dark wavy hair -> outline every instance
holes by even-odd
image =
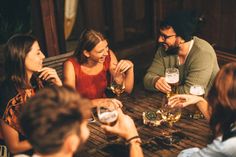
[[[4,66],[5,70],[5,74],[6,80],[10,80],[11,81],[16,85],[17,89],[21,89],[25,88],[29,86],[27,83],[26,79],[25,60],[26,56],[31,50],[33,44],[37,41],[36,38],[30,35],[19,34],[15,34],[17,35],[14,35],[9,39],[5,48],[5,62]]]
[[[75,51],[74,56],[77,58],[78,62],[82,64],[87,62],[87,58],[83,53],[84,50],[88,51],[88,52],[92,50],[100,41],[106,40],[104,36],[100,33],[94,30],[90,29],[87,29],[83,31],[80,36],[77,47]]]
[[[65,86],[63,87],[52,86],[43,89],[38,92],[35,96],[31,97],[23,108],[20,118],[20,122],[22,129],[25,133],[29,141],[32,145],[35,150],[41,154],[47,155],[55,153],[59,151],[63,145],[66,137],[71,133],[75,132],[79,136],[81,135],[80,128],[81,123],[85,121],[90,115],[90,101],[86,99],[82,99],[75,90],[70,87]]]
[[[224,135],[223,136],[223,140],[227,139],[232,136],[232,127],[235,126],[236,118],[236,63],[231,63],[224,65],[218,73],[215,79],[215,81],[213,86],[210,90],[208,96],[208,100],[210,107],[210,111],[212,112],[210,121],[210,125],[213,131],[216,136],[220,134]]]
[[[196,31],[198,23],[200,22],[198,17],[197,13],[196,13],[192,11],[181,11],[173,13],[172,14],[168,16],[162,21],[161,20],[160,28],[163,29],[168,29],[171,27],[174,29],[175,33],[186,41],[186,42],[191,40]]]

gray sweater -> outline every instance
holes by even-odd
[[[189,93],[190,86],[195,84],[202,85],[205,89],[207,94],[213,83],[214,79],[216,75],[219,70],[217,59],[215,52],[211,45],[207,42],[197,37],[193,37],[194,43],[186,59],[184,64],[179,65],[177,55],[166,55],[165,51],[161,48],[158,49],[156,53],[152,63],[147,72],[144,78],[144,85],[146,89],[151,90],[158,91],[154,86],[156,81],[160,77],[164,77],[166,68],[174,67],[179,69],[180,76],[180,80],[178,88],[178,93]]]

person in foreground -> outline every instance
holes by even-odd
[[[75,152],[83,146],[89,136],[89,130],[87,126],[88,120],[91,112],[90,111],[91,101],[87,99],[83,99],[75,90],[70,87],[66,86],[62,87],[55,87],[45,88],[40,91],[33,97],[27,102],[23,109],[21,116],[21,125],[23,130],[27,136],[35,151],[35,154],[41,157],[48,156],[53,157],[55,156],[72,157]],[[114,127],[101,126],[106,130],[117,134],[126,139],[126,140],[131,139],[129,142],[131,146],[130,151],[131,157],[142,157],[142,151],[140,145],[141,140],[138,137],[138,133],[133,121],[129,116],[123,114],[121,110],[119,110],[119,119]]]
[[[203,111],[204,115],[209,115],[209,118],[207,117],[210,123],[210,126],[215,136],[215,140],[205,148],[201,149],[195,148],[185,150],[180,153],[178,157],[184,157],[188,156],[195,157],[236,157],[236,97],[236,63],[230,63],[223,66],[217,75],[212,88],[211,88],[207,97],[208,102],[201,97],[196,96],[192,95],[177,95],[170,98],[169,104],[172,104],[172,106],[180,106],[184,107],[193,104],[197,103],[201,111]],[[185,103],[178,101],[181,99],[185,99],[187,101]]]
[[[178,68],[180,77],[178,84],[177,93],[182,94],[188,94],[191,85],[199,85],[203,86],[207,94],[219,69],[215,52],[210,44],[204,40],[197,37],[198,36],[193,36],[195,31],[197,20],[192,13],[188,12],[179,12],[172,15],[168,16],[165,20],[161,22],[160,27],[160,35],[158,41],[160,44],[159,48],[158,48],[152,63],[147,72],[144,78],[144,85],[146,89],[154,91],[159,91],[165,93],[171,92],[171,86],[166,82],[165,77],[165,70],[168,68]]]
[[[27,140],[24,133],[21,128],[18,120],[21,109],[25,102],[32,96],[40,89],[43,87],[46,80],[50,85],[52,84],[60,86],[62,83],[55,70],[47,67],[43,67],[43,60],[45,57],[41,51],[38,43],[36,39],[29,35],[18,34],[13,36],[8,40],[5,51],[5,79],[0,86],[0,106],[1,128],[5,142],[8,148],[12,154],[16,154],[21,153],[31,154],[32,147]],[[36,77],[35,73],[39,73]]]
[[[110,85],[111,77],[117,76],[118,80],[124,81],[124,87],[125,87],[124,91],[130,93],[132,90],[134,82],[134,72],[133,63],[128,60],[121,60],[118,62],[113,52],[109,49],[107,41],[102,34],[93,30],[84,30],[81,35],[79,41],[78,45],[76,49],[73,57],[67,60],[64,64],[64,84],[68,85],[72,87],[78,91],[82,96],[86,98],[93,99],[105,98],[108,96],[105,94],[106,88]]]
[[[134,122],[129,116],[122,113],[121,109],[119,109],[119,115],[117,123],[113,126],[103,125],[101,126],[105,131],[116,134],[121,137],[122,137],[126,140],[130,147],[130,157],[143,157],[143,154],[141,146],[141,138],[140,138],[136,128]]]

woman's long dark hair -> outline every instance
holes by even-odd
[[[232,127],[235,126],[236,118],[236,63],[229,63],[222,67],[220,71],[218,73],[215,79],[214,85],[213,86],[209,92],[208,96],[208,100],[210,107],[210,111],[212,112],[210,121],[210,125],[213,131],[216,136],[220,134],[224,135],[223,136],[223,140],[227,139],[232,136]]]
[[[86,63],[87,62],[87,58],[84,54],[83,51],[85,50],[89,52],[90,51],[101,41],[105,40],[104,36],[100,33],[95,31],[96,30],[89,29],[87,29],[82,32],[76,49],[74,55],[77,59],[80,64]]]
[[[5,74],[6,80],[12,81],[15,85],[17,89],[21,89],[25,88],[29,86],[27,83],[26,79],[25,60],[26,56],[30,51],[34,42],[37,41],[35,37],[28,35],[18,34],[13,36],[9,39],[5,48],[5,67],[4,65],[5,70]]]

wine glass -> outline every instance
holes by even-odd
[[[202,97],[204,97],[205,91],[203,86],[199,85],[192,85],[190,88],[190,92],[189,92],[190,94]],[[193,114],[190,114],[190,117],[196,119],[202,118],[204,117],[202,113],[197,109]]]
[[[171,127],[174,125],[172,124],[176,122],[180,119],[181,115],[181,109],[178,107],[171,107],[168,105],[163,105],[165,106],[161,108],[161,116],[164,121],[168,122]]]
[[[124,81],[125,77],[123,73],[117,73],[119,74],[115,74],[112,79],[111,85],[110,87],[113,93],[117,95],[118,97],[123,93],[125,89],[125,85]]]
[[[177,94],[177,89],[179,81],[179,70],[176,68],[167,68],[165,71],[165,80],[171,87],[171,92],[168,92],[167,94],[167,98],[169,98],[174,95]]]
[[[118,112],[116,104],[111,100],[104,100],[106,101],[102,101],[97,108],[97,113],[99,121],[104,124],[109,125],[115,125],[116,122],[118,118]]]
[[[182,111],[181,113],[181,108],[179,107],[170,107],[170,105],[169,105],[165,103],[164,105],[163,103],[163,105],[159,111],[160,111],[161,116],[164,121],[168,123],[172,131],[170,133],[168,132],[164,132],[163,134],[166,138],[167,145],[168,144],[175,144],[173,143],[178,142],[179,138],[177,138],[173,135],[178,131],[173,130],[173,124],[178,121],[181,117]]]

